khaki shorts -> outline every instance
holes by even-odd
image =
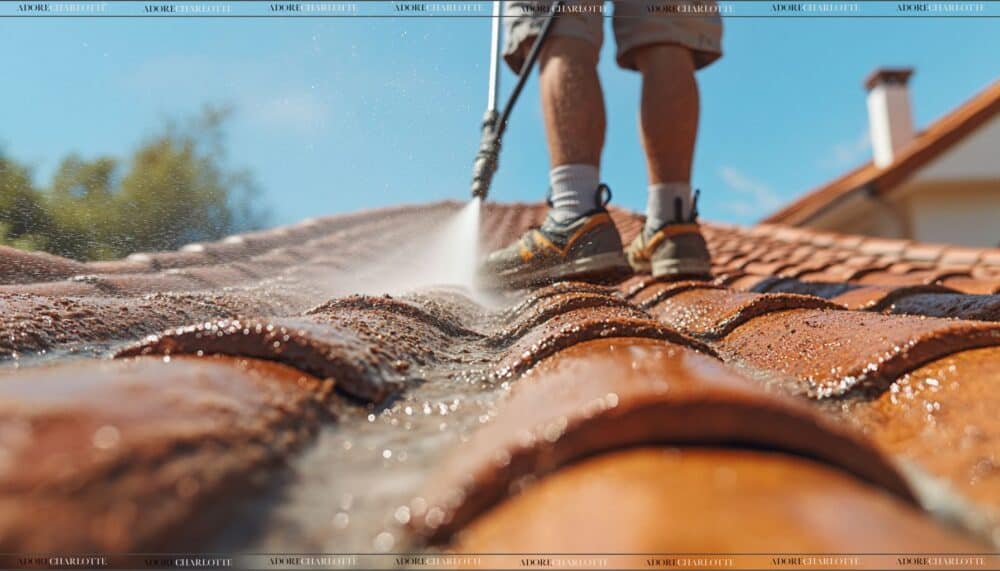
[[[614,0],[613,26],[617,47],[617,63],[625,69],[637,69],[632,54],[636,48],[656,44],[672,44],[686,47],[691,50],[697,68],[705,67],[721,56],[722,23],[713,0]],[[551,0],[508,0],[505,4],[506,45],[504,51],[504,59],[514,71],[518,72],[531,45],[543,26]],[[557,16],[551,34],[555,36],[574,37],[586,40],[600,49],[603,38],[604,3],[600,0],[566,0],[566,4]]]

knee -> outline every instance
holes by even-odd
[[[542,48],[539,58],[539,62],[543,70],[551,61],[561,61],[573,65],[585,65],[596,68],[599,56],[599,48],[592,43],[581,38],[566,36],[549,36]]]
[[[659,70],[667,70],[677,73],[688,72],[694,74],[695,68],[692,53],[688,48],[674,44],[649,44],[651,45],[640,46],[634,49],[631,56],[640,72],[644,74]]]

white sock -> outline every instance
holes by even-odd
[[[649,235],[658,230],[668,223],[678,222],[678,215],[676,209],[676,199],[681,199],[680,212],[680,219],[685,222],[689,219],[691,212],[691,185],[687,182],[657,183],[648,187],[647,217],[644,231]]]
[[[598,205],[599,170],[597,166],[585,164],[570,164],[557,166],[550,171],[550,183],[552,207],[549,214],[556,221],[562,223],[579,217],[594,210]]]

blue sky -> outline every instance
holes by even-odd
[[[487,19],[300,19],[34,19],[0,20],[0,148],[33,167],[37,182],[46,183],[59,159],[72,151],[87,157],[122,155],[160,127],[162,119],[193,113],[204,103],[231,104],[236,110],[228,134],[231,163],[253,169],[274,224],[289,223],[305,217],[392,204],[465,198],[485,100],[490,28]],[[702,214],[709,219],[750,223],[796,196],[869,158],[862,77],[878,65],[912,65],[918,69],[912,83],[915,120],[920,127],[956,106],[1000,76],[996,61],[1000,43],[995,19],[758,19],[726,19],[723,59],[699,74],[703,110],[693,183],[703,190]],[[616,204],[638,209],[644,206],[646,181],[636,124],[639,77],[614,66],[612,35],[608,32],[600,66],[610,118],[602,175],[614,191]],[[531,81],[512,119],[492,195],[497,200],[537,200],[544,196],[548,168],[535,80]],[[505,71],[504,86],[511,87],[514,77]]]

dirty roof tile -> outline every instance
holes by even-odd
[[[589,340],[613,337],[632,337],[664,340],[686,346],[710,355],[715,355],[714,351],[702,342],[688,336],[645,316],[637,316],[635,312],[616,307],[598,307],[593,309],[575,310],[556,316],[526,333],[509,349],[494,373],[498,379],[512,379],[526,372],[541,360],[566,348]]]
[[[319,378],[335,378],[338,390],[363,401],[380,402],[403,389],[407,384],[420,381],[408,373],[410,363],[422,365],[436,360],[448,351],[451,332],[437,324],[438,318],[402,302],[381,298],[360,296],[351,303],[340,303],[323,306],[300,318],[225,320],[207,322],[166,331],[118,352],[119,357],[143,355],[214,354],[264,359],[288,364]],[[381,342],[390,334],[394,343]]]
[[[888,390],[871,400],[861,400],[850,403],[839,411],[844,418],[871,436],[880,447],[917,462],[927,470],[939,477],[945,477],[960,491],[995,507],[1000,507],[1000,481],[995,476],[996,466],[992,465],[1000,438],[1000,421],[995,413],[1000,403],[996,388],[1000,380],[1000,349],[992,347],[960,352],[928,363],[900,378]]]
[[[980,279],[962,276],[951,276],[943,279],[942,284],[965,293],[976,294],[989,294],[1000,293],[1000,278],[992,279]]]
[[[947,317],[970,320],[991,321],[1000,321],[1000,295],[974,295],[955,293],[915,293],[899,297],[884,309],[887,313]]]
[[[28,252],[5,246],[0,246],[0,284],[18,284],[52,280],[65,278],[75,274],[85,272],[85,265],[75,261],[41,252]]]
[[[731,291],[717,288],[686,289],[649,307],[649,311],[655,318],[683,332],[699,338],[718,339],[749,320],[766,313],[791,309],[839,309],[840,305],[812,296],[789,294],[763,294]]]
[[[907,296],[919,293],[952,293],[956,291],[941,285],[918,285],[893,287],[887,286],[867,286],[853,287],[830,298],[851,310],[871,310],[880,311],[890,306],[894,301]]]
[[[242,485],[255,473],[265,477],[267,465],[284,458],[306,441],[326,413],[322,402],[329,396],[330,384],[274,363],[180,358],[167,363],[162,360],[98,361],[35,368],[0,377],[0,423],[6,459],[19,469],[0,471],[0,501],[5,507],[0,522],[0,546],[7,552],[70,553],[151,551],[186,543],[208,530],[198,522],[208,508],[240,500]]]
[[[814,296],[832,300],[840,295],[863,286],[842,282],[803,281],[789,278],[780,279],[776,278],[761,282],[750,290],[761,293],[790,293]],[[844,304],[839,299],[837,303]]]
[[[765,314],[739,326],[713,345],[724,358],[735,360],[751,368],[786,377],[793,381],[790,389],[817,398],[841,395],[857,389],[882,390],[898,377],[934,359],[971,348],[1000,345],[1000,324],[905,316],[891,316],[862,312],[799,309]]]
[[[1000,504],[1000,492],[991,484],[968,488],[958,480],[974,470],[980,479],[993,428],[973,414],[969,421],[986,435],[980,444],[930,459],[931,441],[917,433],[918,406],[898,410],[880,404],[926,369],[927,380],[952,375],[953,391],[941,410],[961,410],[967,379],[991,379],[997,365],[999,265],[989,265],[997,251],[928,245],[769,225],[752,228],[705,223],[702,227],[713,253],[715,281],[670,283],[639,275],[613,288],[580,283],[562,283],[509,296],[509,308],[489,310],[468,300],[449,305],[439,290],[404,298],[332,297],[349,293],[358,258],[385,255],[387,246],[364,249],[373,235],[397,249],[398,239],[446,219],[460,207],[457,203],[385,209],[319,219],[123,261],[82,264],[57,257],[0,251],[27,261],[10,279],[31,282],[0,285],[0,359],[51,350],[102,356],[122,341],[134,343],[120,354],[151,353],[178,363],[178,353],[219,353],[262,358],[295,366],[308,378],[330,377],[351,406],[376,400],[391,408],[390,394],[421,387],[426,372],[467,371],[474,363],[482,390],[511,388],[511,407],[542,378],[577,359],[609,374],[579,375],[559,382],[581,393],[548,400],[572,409],[589,390],[645,375],[647,379],[614,391],[627,418],[642,418],[644,408],[678,407],[676,416],[659,414],[648,425],[677,428],[698,403],[692,386],[712,387],[707,403],[726,407],[728,420],[751,418],[743,435],[775,436],[762,447],[781,449],[781,470],[804,474],[799,455],[808,455],[890,489],[903,480],[891,465],[877,477],[866,470],[890,464],[863,441],[817,416],[847,411],[852,402],[896,419],[858,412],[858,428],[875,435],[884,452],[899,457],[912,442],[912,459],[926,472],[949,482],[969,508],[957,519],[967,531],[977,529],[974,514]],[[545,205],[487,205],[483,207],[483,246],[500,246],[544,220]],[[628,426],[603,424],[582,416],[572,439],[557,438],[556,449],[568,442],[594,443],[580,436],[592,428],[614,448]],[[696,443],[708,439],[725,424],[706,416],[693,416],[682,426]],[[765,432],[787,421],[789,414],[811,427],[798,432],[818,435],[802,449],[788,444],[801,435]],[[615,208],[610,211],[626,242],[642,229],[643,217]],[[872,489],[842,473],[842,497],[827,489],[823,498],[871,497]],[[826,399],[793,401],[756,392],[762,384]],[[952,437],[967,427],[962,414],[934,414]],[[0,520],[22,542],[32,528],[25,521]],[[517,421],[517,407],[501,409],[500,424]],[[747,453],[731,449],[711,451],[720,458],[745,458]],[[124,544],[164,535],[140,530]],[[875,516],[903,522],[897,507]],[[651,390],[664,380],[672,387],[665,396]],[[755,416],[778,405],[779,417]],[[118,361],[101,370],[115,379]],[[745,379],[712,356],[750,375]],[[908,485],[922,482],[907,468]],[[556,482],[571,467],[543,479]],[[736,378],[741,389],[721,386]],[[914,315],[965,319],[923,319]],[[874,505],[866,498],[861,513]],[[851,310],[831,309],[841,302]]]

